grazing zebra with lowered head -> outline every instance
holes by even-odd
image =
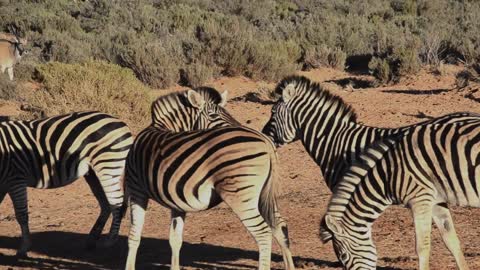
[[[480,207],[480,114],[476,119],[472,119],[444,124],[423,125],[415,127],[403,134],[398,134],[377,143],[365,150],[359,158],[346,172],[336,187],[321,226],[321,235],[324,242],[332,240],[335,252],[346,269],[376,269],[376,250],[372,240],[371,228],[373,223],[384,211],[391,204],[403,205],[411,209],[414,219],[417,254],[419,258],[419,269],[429,269],[430,239],[432,218],[439,227],[443,238],[456,260],[459,269],[468,269],[453,224],[447,205]]]
[[[323,89],[318,83],[314,83],[304,77],[292,76],[284,79],[277,85],[275,92],[281,97],[272,108],[271,118],[262,130],[278,145],[288,143],[300,138],[307,151],[319,166],[328,186],[332,190],[341,180],[342,172],[361,154],[363,150],[377,140],[389,135],[403,132],[413,129],[416,125],[408,126],[392,129],[370,127],[357,123],[355,111],[338,97]],[[454,113],[422,122],[417,125],[434,124],[446,124],[451,122],[466,121],[477,119],[477,115],[469,113]],[[436,224],[449,231],[454,230],[453,224]],[[444,241],[451,251],[450,242]],[[462,260],[463,256],[458,257],[457,264]]]
[[[99,238],[109,216],[112,212],[113,218],[108,240],[105,244],[109,246],[113,244],[117,238],[120,225],[124,210],[123,190],[121,188],[121,177],[124,171],[125,161],[133,139],[129,129],[122,121],[109,115],[98,112],[80,112],[31,121],[10,121],[0,122],[0,204],[8,192],[12,200],[16,217],[22,232],[22,243],[16,255],[25,256],[31,245],[28,218],[27,187],[46,189],[63,187],[84,176],[98,201],[101,208],[101,212],[89,235],[87,246],[93,248]]]
[[[200,88],[161,97],[152,105],[152,124],[140,133],[136,138],[127,159],[125,182],[131,210],[131,227],[129,237],[129,248],[126,269],[135,269],[135,262],[148,201],[152,199],[171,210],[171,221],[169,241],[172,250],[171,269],[180,270],[179,256],[186,213],[210,209],[223,201],[232,209],[255,239],[259,248],[259,269],[270,269],[272,233],[281,247],[287,269],[294,269],[293,261],[290,253],[287,227],[278,212],[275,194],[277,161],[275,148],[268,138],[259,132],[239,125],[222,107],[226,99],[215,90],[210,88]]]

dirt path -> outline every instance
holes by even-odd
[[[121,232],[123,236],[119,244],[113,249],[88,252],[83,249],[87,234],[94,222],[98,213],[96,202],[86,184],[81,180],[63,189],[44,191],[29,189],[30,221],[34,244],[29,259],[16,260],[13,256],[18,245],[20,231],[14,217],[13,209],[9,197],[0,206],[0,265],[0,269],[121,269],[126,257],[126,238],[129,220],[125,219]],[[453,90],[455,68],[451,67],[448,76],[439,77],[423,72],[413,79],[407,79],[392,87],[356,89],[340,87],[332,81],[352,77],[348,74],[328,69],[302,73],[317,81],[331,81],[326,84],[333,93],[342,96],[356,111],[361,122],[369,125],[392,127],[414,123],[431,117],[457,111],[470,111],[480,113],[480,104],[472,99],[465,97],[465,93]],[[330,195],[318,168],[305,152],[301,144],[295,143],[282,147],[279,151],[281,163],[281,190],[280,205],[283,215],[288,219],[293,253],[300,269],[339,269],[331,244],[323,246],[318,237],[319,220],[324,212]],[[185,269],[256,269],[257,258],[256,245],[236,217],[223,204],[213,210],[187,216],[181,262]],[[408,210],[392,206],[374,225],[373,233],[379,254],[379,269],[415,269],[417,264],[414,247],[414,236],[412,219]],[[168,242],[169,212],[155,203],[151,203],[147,214],[142,243],[137,260],[139,269],[169,269],[170,252]],[[453,208],[454,219],[471,269],[480,269],[480,209]],[[239,121],[259,130],[269,118],[270,106],[238,98],[226,106]],[[241,97],[262,87],[273,87],[273,84],[257,83],[240,77],[236,78],[222,78],[211,84],[219,90],[229,89],[230,98]],[[431,269],[456,269],[453,258],[443,244],[437,230],[433,229]],[[284,269],[278,247],[274,244],[273,269]],[[354,77],[358,79],[369,79],[366,77]],[[1,106],[0,113],[5,113]]]

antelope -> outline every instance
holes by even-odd
[[[24,47],[28,40],[19,37],[18,33],[15,29],[11,28],[9,29],[12,34],[4,33],[0,33],[0,70],[2,74],[7,71],[10,80],[13,80],[13,68],[15,64],[19,62],[22,56],[27,53]]]

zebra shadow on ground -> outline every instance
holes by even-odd
[[[33,246],[28,258],[18,258],[12,255],[0,254],[0,268],[5,269],[29,268],[43,270],[63,269],[78,270],[92,270],[123,269],[127,253],[127,240],[125,236],[121,236],[120,240],[113,248],[90,251],[85,250],[85,241],[88,235],[77,233],[54,231],[52,232],[41,232],[32,234]],[[196,269],[214,269],[218,270],[237,269],[256,269],[258,254],[256,250],[248,250],[212,245],[204,243],[192,244],[185,242],[182,247],[181,256],[181,266]],[[137,269],[169,269],[171,255],[168,240],[152,238],[142,238],[141,246],[137,258]],[[311,258],[295,257],[295,261],[321,268],[326,267],[340,267],[339,263]],[[7,249],[14,250],[20,245],[20,239],[9,237],[0,236],[0,249]],[[282,256],[278,254],[272,254],[272,261],[282,263]],[[249,265],[242,263],[246,260],[252,261]]]

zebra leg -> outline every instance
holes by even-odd
[[[440,231],[443,241],[454,257],[457,263],[458,269],[463,270],[467,270],[469,269],[462,251],[460,241],[455,230],[453,220],[450,212],[447,206],[438,204],[433,207],[433,218],[436,225]]]
[[[216,188],[218,193],[223,200],[233,211],[240,219],[246,228],[254,238],[256,240],[259,250],[259,263],[258,270],[269,270],[271,263],[272,230],[260,213],[258,206],[258,201],[259,193],[253,193],[249,194],[249,198],[244,198],[235,192],[225,189],[220,185]],[[250,187],[250,189],[254,189],[258,187]]]
[[[7,72],[10,80],[13,81],[14,76],[13,67],[9,67],[8,69],[7,67]]]
[[[110,213],[109,204],[98,178],[91,169],[88,174],[84,176],[89,186],[98,202],[100,206],[100,214],[90,232],[87,242],[87,249],[93,249],[97,246],[97,241],[99,240],[104,227],[109,217]]]
[[[273,231],[273,235],[277,242],[281,248],[285,269],[290,270],[295,268],[290,249],[290,243],[288,235],[288,227],[286,222],[280,214],[276,206],[275,213],[276,225]]]
[[[419,259],[419,270],[429,270],[429,260],[431,244],[431,236],[432,214],[432,206],[431,202],[422,202],[417,204],[412,205],[413,216],[414,220],[416,241],[416,249],[417,255]]]
[[[102,247],[110,247],[114,245],[118,239],[121,222],[126,210],[126,204],[124,201],[124,193],[121,186],[121,179],[123,171],[123,166],[121,169],[111,170],[107,170],[94,166],[94,169],[98,178],[97,182],[101,188],[97,193],[101,193],[105,200],[99,203],[106,205],[106,208],[108,208],[112,214],[112,222],[108,236]],[[103,230],[104,224],[103,223],[102,228]]]
[[[171,221],[169,241],[172,253],[171,264],[171,270],[180,270],[180,265],[179,258],[180,250],[182,245],[183,237],[182,238],[184,224],[185,220],[185,213],[179,212],[172,209],[171,217]]]
[[[14,208],[17,221],[21,228],[22,237],[22,241],[19,249],[17,252],[17,256],[26,256],[31,246],[30,234],[28,220],[29,222],[28,213],[27,190],[26,185],[21,184],[19,185],[15,185],[10,187],[9,194],[12,200]]]
[[[126,265],[126,270],[134,270],[135,268],[136,257],[139,245],[140,245],[142,231],[144,223],[145,215],[148,203],[148,198],[144,197],[131,196],[130,199],[131,223],[128,242],[128,253]]]

